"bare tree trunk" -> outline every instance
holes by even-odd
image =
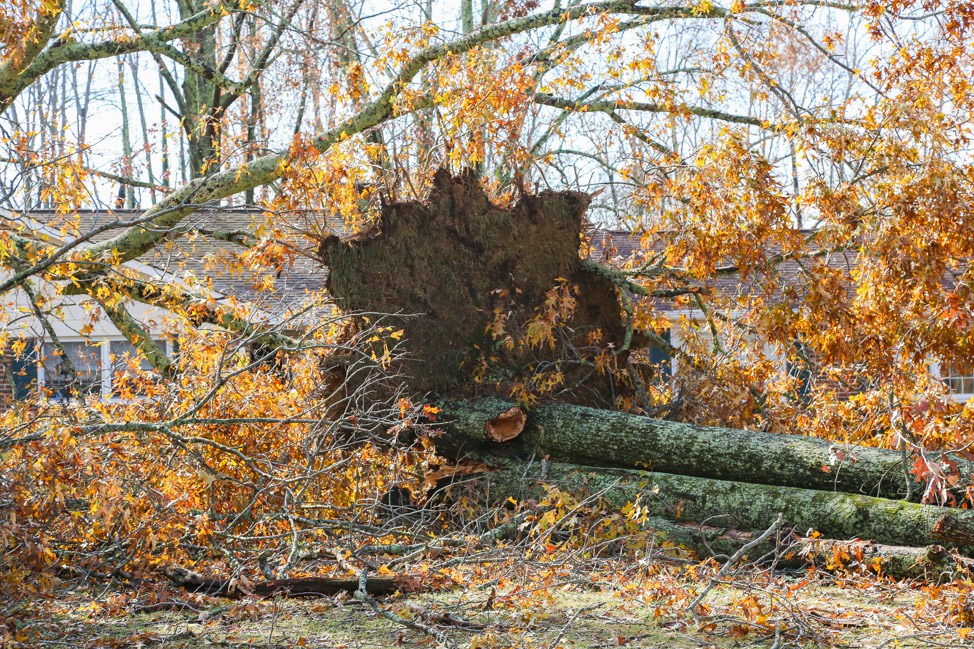
[[[125,74],[122,60],[120,56],[116,61],[119,78],[118,84],[122,122],[122,143],[124,160],[121,174],[129,179],[133,177],[132,159],[133,155],[130,137],[130,130],[125,89]],[[134,188],[130,184],[124,188],[125,208],[135,209],[135,201]],[[120,198],[122,193],[120,190]]]
[[[247,117],[245,151],[245,159],[248,163],[254,160],[257,143],[256,136],[258,113],[260,103],[259,88],[259,84],[255,84],[250,93],[250,104]],[[250,205],[255,204],[255,192],[254,188],[249,188],[245,193],[245,204]]]
[[[461,28],[463,34],[468,34],[473,31],[473,0],[461,0]]]
[[[217,140],[219,131],[218,116],[213,114],[214,105],[213,98],[219,96],[215,84],[201,77],[187,68],[184,72],[183,87],[183,128],[186,134],[190,172],[192,176],[196,177],[219,165]],[[190,54],[212,70],[216,69],[216,35],[215,26],[211,24],[195,31],[186,41]],[[177,0],[181,19],[185,20],[203,9],[202,0]]]
[[[245,142],[245,160],[249,163],[256,157],[257,135],[257,125],[261,99],[260,94],[260,85],[257,81],[250,90],[249,94],[250,102],[249,109],[247,115]],[[245,203],[252,206],[255,202],[255,193],[254,188],[249,188],[245,193]],[[252,42],[256,41],[256,23],[250,22],[250,37]]]
[[[143,154],[145,158],[148,182],[150,183],[150,197],[153,205],[156,201],[155,181],[152,167],[151,146],[145,112],[142,98],[142,94],[139,87],[138,64],[137,54],[129,60],[132,77],[136,92],[135,93],[143,140]]]

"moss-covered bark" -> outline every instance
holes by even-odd
[[[906,493],[906,477],[899,452],[870,448],[850,448],[809,437],[700,426],[558,403],[545,404],[529,412],[527,426],[519,439],[503,444],[489,444],[484,432],[485,422],[510,408],[513,403],[491,399],[475,401],[445,401],[439,404],[443,411],[442,419],[448,434],[442,441],[444,452],[456,454],[474,446],[507,455],[536,455],[584,465],[647,469],[673,474],[829,491],[839,491],[898,499]],[[917,483],[912,494],[923,493]]]
[[[803,533],[814,529],[829,539],[865,539],[888,545],[920,547],[938,544],[952,546],[963,534],[950,534],[948,539],[936,530],[944,530],[941,520],[951,521],[950,529],[967,533],[974,528],[974,512],[859,495],[776,486],[622,469],[595,469],[554,462],[501,461],[501,468],[485,477],[489,498],[499,504],[509,497],[520,500],[543,497],[542,483],[548,482],[565,489],[599,493],[608,504],[619,508],[638,499],[651,507],[654,514],[668,519],[720,525],[743,530],[765,530],[782,514],[786,524]]]
[[[773,561],[777,567],[798,568],[811,564],[826,570],[855,570],[862,569],[900,579],[922,578],[928,581],[939,582],[965,577],[974,566],[974,560],[952,554],[939,545],[916,547],[883,545],[868,541],[801,538],[785,529],[774,537],[749,549],[746,559],[750,561]],[[660,535],[660,540],[692,550],[699,558],[714,557],[723,561],[760,536],[760,531],[745,531],[698,523],[678,522],[659,517],[650,517],[646,526]]]

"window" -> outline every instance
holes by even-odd
[[[27,399],[36,392],[38,375],[38,348],[34,340],[28,340],[20,353],[15,352],[11,364],[11,368],[13,395],[14,400],[19,401]]]
[[[40,346],[40,357],[35,365],[37,383],[56,399],[69,399],[84,396],[119,397],[118,388],[141,372],[152,373],[152,366],[128,340],[116,339],[99,341],[61,341],[65,354],[61,353],[53,343],[45,343]],[[139,392],[139,381],[128,383],[128,387],[134,394]],[[26,353],[21,360],[22,369],[30,370],[28,357]],[[17,398],[26,398],[30,393],[26,390],[21,390],[17,392]],[[156,340],[166,351],[171,351],[165,341]],[[30,371],[22,371],[25,380],[29,377]]]
[[[672,377],[673,371],[673,360],[669,349],[662,349],[652,344],[649,351],[649,362],[654,368],[654,372],[657,376],[667,380]],[[667,344],[672,344],[671,339],[671,333],[670,329],[666,329],[658,333]]]
[[[101,395],[103,382],[102,369],[102,345],[98,343],[91,344],[84,342],[62,342],[63,352],[51,343],[45,343],[42,348],[43,385],[50,390],[55,398],[66,399],[79,396]]]
[[[966,400],[974,395],[974,362],[958,363],[947,365],[941,365],[940,370],[941,378],[954,395],[955,399],[962,400]]]
[[[114,340],[109,342],[110,382],[110,390],[112,394],[117,394],[120,386],[130,380],[138,377],[139,373],[152,375],[153,369],[151,364],[132,343],[126,340]],[[155,340],[164,350],[166,346],[164,341]],[[137,386],[133,385],[138,391]]]
[[[640,370],[644,378],[666,382],[673,376],[673,369],[674,361],[669,349],[657,345],[649,336],[644,348],[641,344],[634,349],[631,358],[632,362],[639,365]],[[671,344],[671,329],[659,329],[654,332],[660,337],[665,344]]]
[[[793,341],[793,356],[786,357],[785,362],[785,368],[789,376],[796,381],[797,393],[797,397],[801,400],[807,402],[809,398],[810,384],[812,379],[811,360],[809,350],[806,344],[799,340]]]

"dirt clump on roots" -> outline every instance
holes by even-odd
[[[376,234],[347,242],[333,236],[322,241],[318,254],[329,269],[328,288],[342,308],[352,311],[412,316],[401,319],[405,356],[396,362],[411,392],[449,394],[476,383],[478,391],[502,391],[517,381],[527,385],[542,372],[561,371],[561,397],[584,403],[611,405],[620,390],[610,372],[595,372],[587,354],[598,348],[620,349],[625,331],[616,287],[607,279],[582,267],[579,253],[584,214],[590,201],[587,194],[566,191],[525,194],[510,208],[494,206],[471,171],[455,175],[443,169],[436,173],[427,201],[384,204]],[[568,291],[569,318],[559,314],[556,333],[540,344],[527,344],[523,335],[529,323],[545,317],[554,299],[553,291]],[[498,318],[504,323],[498,336]]]

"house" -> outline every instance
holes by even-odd
[[[256,209],[210,208],[200,210],[180,225],[180,235],[124,266],[141,276],[178,285],[217,302],[235,300],[253,304],[256,318],[272,322],[287,319],[291,308],[297,306],[309,292],[324,286],[326,269],[311,259],[299,257],[271,278],[272,288],[256,287],[255,274],[234,267],[233,254],[245,249],[233,242],[273,226],[271,217]],[[5,316],[0,328],[16,344],[8,345],[0,362],[0,403],[29,396],[38,385],[57,395],[66,395],[72,390],[109,397],[113,394],[113,377],[139,354],[107,317],[92,321],[89,315],[93,302],[87,297],[57,297],[58,317],[48,318],[48,324],[69,358],[70,364],[53,351],[52,337],[34,311],[23,288],[0,297]],[[99,231],[116,221],[127,222],[142,215],[140,211],[115,210],[111,211],[81,211],[60,228],[56,213],[38,211],[25,215],[0,212],[0,229],[56,243],[89,237],[93,243],[118,235],[119,227]],[[165,334],[168,311],[129,301],[126,306],[133,316],[172,353],[173,344]],[[52,287],[34,286],[35,292],[49,296],[57,295]],[[330,231],[341,232],[345,226],[330,224]],[[147,361],[141,360],[142,368],[149,369]]]
[[[643,249],[630,232],[621,230],[600,230],[589,233],[589,242],[594,258],[618,267],[635,266],[663,248],[662,242]],[[675,347],[682,348],[689,336],[708,336],[708,329],[699,325],[705,316],[700,310],[680,307],[669,300],[657,299],[655,306],[668,317],[669,327],[659,333]],[[963,364],[944,364],[932,357],[927,365],[931,376],[943,381],[954,401],[964,404],[974,398],[974,361]],[[780,370],[799,379],[802,393],[808,390],[812,382],[822,381],[842,396],[849,396],[859,390],[855,385],[838,383],[806,366],[793,365],[788,359],[788,355],[773,345],[765,344],[762,351],[766,357],[780,364]],[[774,298],[784,299],[784,292],[789,289],[799,293],[803,292],[806,278],[801,262],[783,255],[780,248],[771,247],[766,252],[767,258],[784,257],[775,264],[778,284]],[[725,305],[746,302],[748,297],[762,293],[753,279],[742,282],[738,274],[725,274],[712,279],[707,285]],[[844,278],[849,297],[854,295],[855,287],[852,272],[858,260],[855,251],[845,251],[815,257]],[[665,363],[670,376],[677,374],[680,361],[678,357],[659,350],[652,350],[649,360],[655,364]],[[731,310],[728,315],[733,319],[742,312]],[[948,277],[945,282],[949,285],[952,280]]]

